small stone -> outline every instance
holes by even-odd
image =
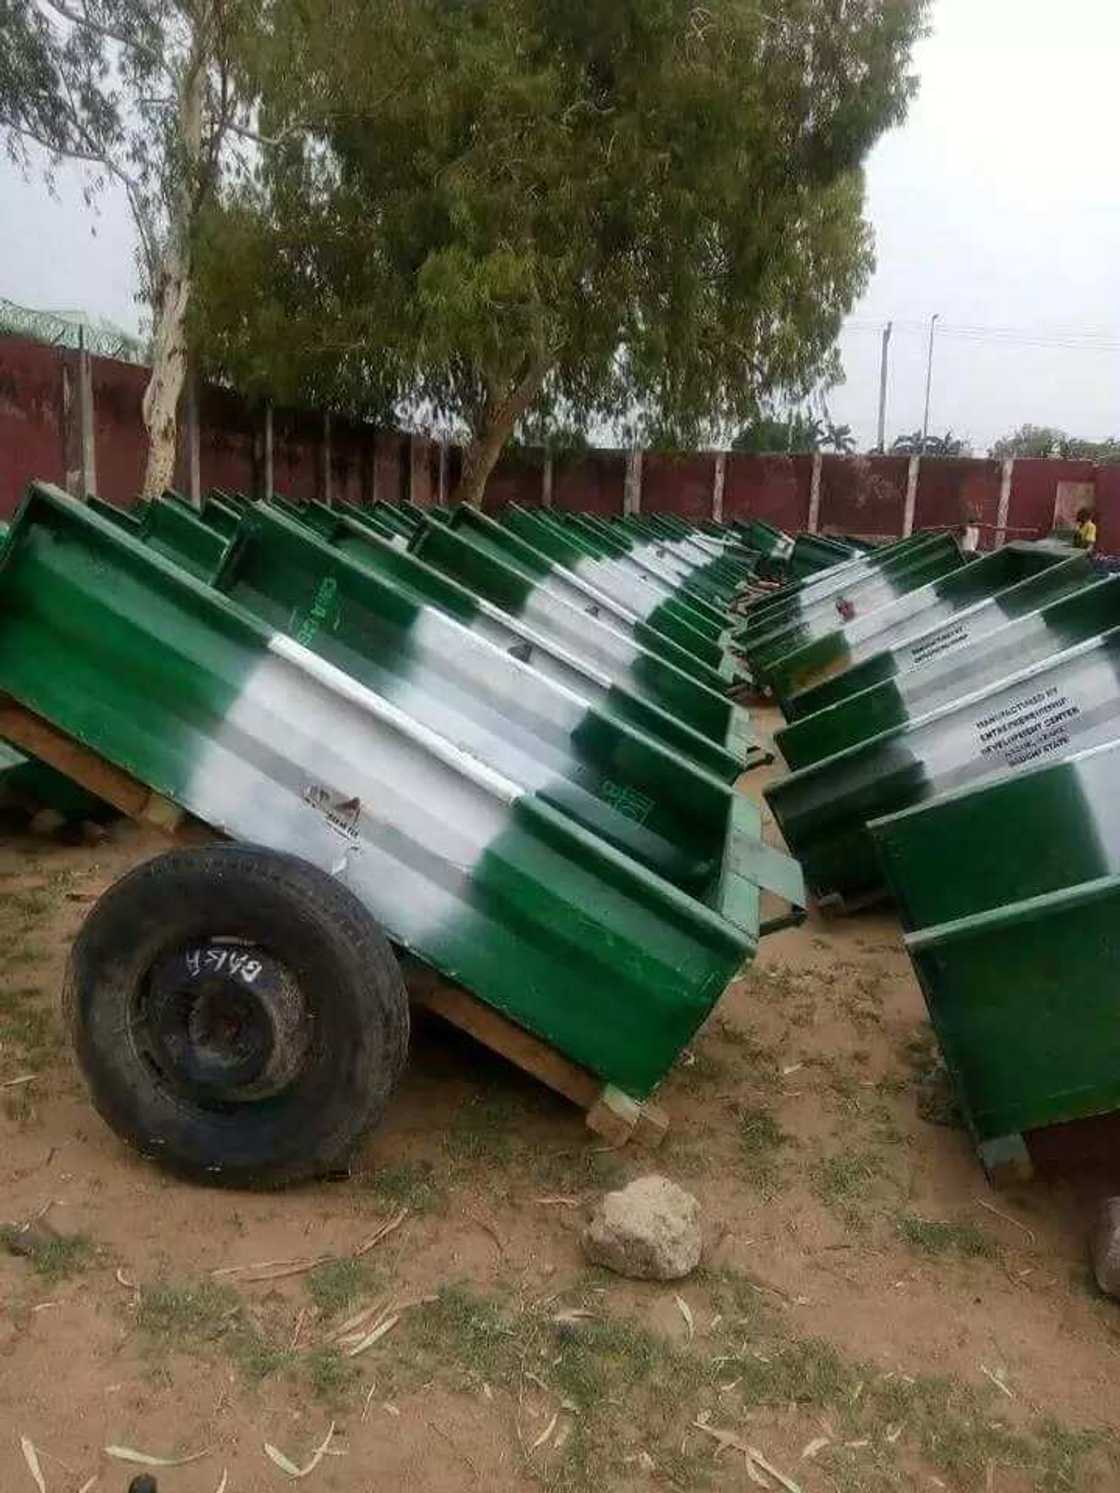
[[[1111,1197],[1102,1203],[1091,1243],[1092,1262],[1097,1283],[1102,1292],[1112,1297],[1120,1299],[1120,1197]]]
[[[607,1194],[597,1207],[583,1235],[583,1247],[588,1260],[634,1279],[673,1280],[687,1276],[699,1263],[703,1243],[699,1223],[700,1206],[696,1199],[669,1179],[652,1174],[635,1181],[623,1189]]]
[[[37,811],[30,820],[28,827],[31,834],[44,838],[56,835],[67,823],[65,816],[55,809],[46,807]]]

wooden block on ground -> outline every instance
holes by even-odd
[[[635,1142],[655,1149],[663,1140],[668,1129],[668,1115],[658,1106],[651,1103],[640,1103],[613,1086],[608,1085],[599,1095],[596,1101],[588,1110],[586,1121],[588,1128],[614,1146],[623,1146]]]

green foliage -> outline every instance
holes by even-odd
[[[594,419],[625,420],[645,444],[689,440],[750,417],[775,389],[800,394],[837,371],[833,348],[842,317],[865,285],[873,262],[859,165],[880,133],[901,119],[914,87],[907,60],[924,18],[925,0],[789,0],[779,9],[723,0],[698,9],[690,0],[606,0],[592,8],[566,0],[500,0],[482,7],[449,0],[277,0],[258,66],[263,130],[285,137],[248,191],[210,220],[203,238],[198,334],[223,372],[271,397],[309,399],[369,412],[392,407],[435,417],[473,437],[466,468],[475,481],[523,421],[546,413],[559,428],[582,430]]]
[[[744,427],[732,441],[732,450],[759,454],[782,453],[813,453],[819,451],[833,451],[839,454],[852,454],[855,448],[854,435],[849,425],[838,426],[829,417],[818,418],[807,412],[792,409],[787,415],[763,414]]]
[[[1063,459],[1095,461],[1101,463],[1120,462],[1120,437],[1114,437],[1098,442],[1073,437],[1058,428],[1025,423],[1013,433],[994,443],[991,449],[991,456],[1000,459],[1019,457],[1054,457]]]
[[[971,448],[964,439],[955,437],[951,430],[941,436],[928,434],[924,437],[919,429],[912,433],[901,435],[894,442],[891,448],[892,454],[903,455],[922,455],[934,457],[957,457],[971,455]]]

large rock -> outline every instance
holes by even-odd
[[[584,1233],[583,1246],[588,1259],[625,1276],[639,1279],[672,1280],[687,1276],[699,1263],[702,1245],[698,1201],[664,1176],[652,1175],[637,1180],[621,1190],[607,1194],[598,1205]]]
[[[1120,1197],[1111,1197],[1102,1203],[1096,1228],[1091,1241],[1092,1262],[1097,1282],[1102,1292],[1115,1298],[1120,1298]]]

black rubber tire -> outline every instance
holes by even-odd
[[[378,1123],[408,1055],[409,1007],[401,973],[387,939],[356,896],[321,870],[295,857],[254,846],[220,845],[169,852],[141,866],[112,886],[92,909],[72,949],[62,1003],[76,1054],[98,1112],[119,1136],[151,1159],[189,1178],[227,1186],[276,1186],[343,1169],[362,1135]],[[149,972],[161,957],[194,941],[220,936],[244,938],[267,950],[291,970],[309,1011],[310,1039],[297,1076],[283,1091],[261,1101],[216,1111],[167,1083],[145,1058],[135,1034],[137,1004]]]

